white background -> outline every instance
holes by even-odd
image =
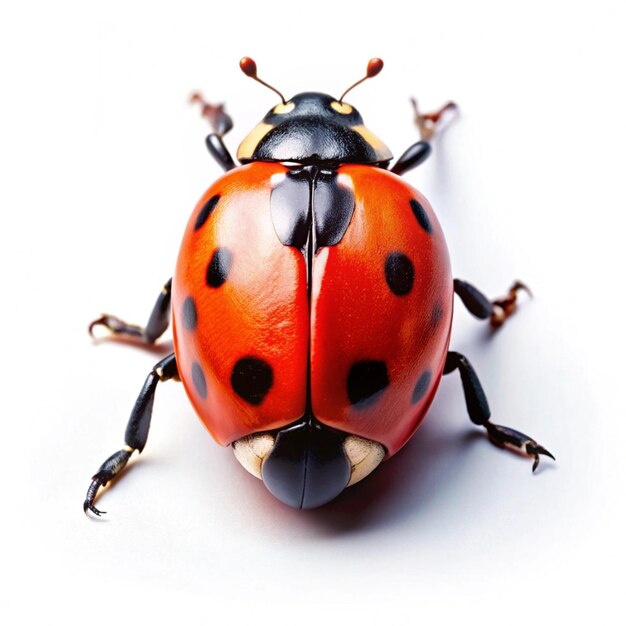
[[[499,623],[562,623],[623,617],[624,501],[624,228],[625,191],[624,4],[620,2],[414,2],[170,3],[5,3],[0,11],[1,109],[0,113],[2,302],[2,482],[0,614],[5,624],[42,623],[242,624]],[[109,514],[103,522],[87,520],[80,509],[91,474],[121,443],[127,416],[148,370],[170,347],[144,351],[114,342],[92,343],[85,325],[103,309],[142,324],[174,265],[182,232],[195,202],[220,171],[203,148],[207,126],[185,99],[193,88],[226,104],[236,123],[226,142],[232,149],[275,102],[275,95],[242,76],[237,64],[243,54],[256,58],[260,75],[290,95],[308,89],[338,94],[361,74],[372,55],[385,59],[384,72],[348,97],[397,156],[417,138],[407,97],[415,94],[428,109],[454,97],[463,113],[436,142],[434,157],[405,178],[430,199],[447,234],[454,272],[496,297],[516,278],[524,278],[536,294],[495,336],[458,306],[452,346],[472,359],[490,399],[494,420],[530,433],[558,456],[532,476],[529,461],[493,448],[467,418],[458,376],[447,377],[422,428],[400,454],[324,510],[297,512],[284,507],[238,465],[230,450],[214,445],[188,403],[180,384],[159,387],[150,441],[143,455],[98,502]]]

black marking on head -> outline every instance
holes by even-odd
[[[417,381],[412,394],[412,403],[415,404],[421,400],[424,396],[430,384],[432,376],[430,370],[425,370],[420,376]]]
[[[431,314],[431,324],[434,328],[438,325],[442,318],[444,312],[443,307],[440,303],[436,303],[433,308]]]
[[[194,299],[191,295],[184,300],[182,308],[182,314],[183,324],[184,328],[191,331],[195,330],[197,323],[197,311]]]
[[[221,286],[227,279],[232,265],[232,253],[227,248],[219,247],[215,251],[207,268],[206,275],[206,283],[208,286],[216,288]]]
[[[201,367],[198,362],[194,361],[192,364],[192,379],[196,390],[199,396],[203,399],[207,399],[207,388],[206,379]]]
[[[300,118],[284,121],[270,130],[259,142],[254,151],[251,160],[276,161],[293,161],[303,163],[336,162],[359,163],[376,163],[382,161],[381,157],[362,135],[347,126],[315,118]]]
[[[429,219],[426,211],[422,204],[415,199],[411,199],[410,204],[412,211],[421,227],[429,234],[432,234],[432,225]]]
[[[294,161],[302,164],[337,163],[370,163],[387,164],[393,157],[387,146],[368,131],[363,132],[363,119],[356,109],[346,103],[339,105],[335,98],[326,94],[314,92],[306,92],[293,96],[285,105],[279,105],[268,112],[262,122],[269,129],[260,139],[256,138],[256,129],[246,138],[240,147],[238,157],[243,163],[251,161]]]
[[[220,199],[220,195],[218,194],[213,196],[207,201],[198,214],[194,227],[194,231],[198,231],[205,223],[217,205]]]
[[[283,245],[304,249],[309,233],[311,217],[310,210],[310,192],[311,184],[310,175],[307,170],[297,170],[288,172],[285,178],[272,189],[270,200],[270,209],[274,228],[279,239]]]
[[[374,404],[380,396],[382,391],[389,385],[389,379],[386,366],[383,361],[371,360],[355,361],[350,370],[347,379],[347,390],[350,403],[356,408],[361,409],[368,408]]]
[[[231,377],[231,384],[234,391],[247,402],[254,406],[261,404],[274,382],[272,367],[267,362],[255,357],[246,357],[238,360],[234,366]]]
[[[398,296],[404,296],[410,293],[413,286],[415,273],[413,264],[409,258],[404,254],[400,252],[392,252],[387,257],[384,268],[386,281],[391,291]]]
[[[275,113],[275,107],[271,109],[263,119],[264,123],[275,126],[287,120],[311,120],[319,122],[330,121],[348,128],[363,125],[363,118],[357,110],[350,105],[350,113],[339,113],[331,104],[338,102],[332,96],[318,92],[302,92],[292,97],[289,101],[295,106],[288,113]]]

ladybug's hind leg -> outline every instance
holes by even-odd
[[[529,288],[520,281],[516,281],[511,287],[508,294],[501,298],[490,301],[482,292],[468,282],[458,279],[454,279],[454,290],[470,313],[479,319],[489,319],[492,328],[497,328],[501,327],[517,308],[517,300],[519,291],[524,291],[531,297],[533,296]]]
[[[128,324],[117,317],[108,314],[104,314],[90,324],[88,329],[90,334],[94,336],[93,329],[99,326],[103,326],[116,336],[123,336],[141,339],[148,343],[154,343],[165,331],[169,327],[170,315],[171,295],[172,279],[169,279],[162,289],[156,301],[147,324],[145,328],[137,325]]]
[[[448,102],[435,112],[427,113],[422,113],[419,109],[416,99],[410,99],[414,110],[414,120],[418,128],[421,140],[409,147],[399,158],[390,170],[397,175],[402,175],[424,162],[432,152],[431,142],[440,126],[441,120],[446,112],[456,110],[458,106],[453,102]]]
[[[100,488],[103,487],[123,470],[135,449],[141,453],[146,444],[149,431],[156,389],[159,382],[164,382],[171,379],[178,379],[178,370],[175,355],[172,353],[155,365],[146,380],[133,408],[126,428],[124,448],[111,455],[100,467],[92,479],[83,506],[85,514],[89,511],[98,516],[105,514],[93,505]]]
[[[490,410],[486,396],[476,373],[468,359],[464,355],[451,351],[447,355],[444,371],[444,375],[459,369],[469,416],[473,423],[486,428],[490,441],[496,446],[514,450],[534,459],[532,469],[534,473],[539,463],[539,455],[544,455],[554,459],[553,455],[546,449],[530,437],[520,432],[507,427],[494,424],[490,420]]]

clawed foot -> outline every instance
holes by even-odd
[[[100,483],[100,481],[94,479],[91,484],[88,490],[86,499],[83,504],[83,508],[85,515],[89,510],[94,514],[99,517],[102,515],[106,514],[106,511],[102,511],[98,509],[94,506],[93,502],[100,487],[105,485]]]
[[[190,97],[190,104],[198,103],[201,108],[201,114],[209,123],[214,132],[222,136],[231,130],[233,126],[232,118],[225,112],[224,104],[212,104],[206,101],[199,92],[194,92]]]
[[[85,500],[83,504],[83,508],[85,515],[89,511],[99,517],[107,512],[98,509],[94,506],[94,502],[100,488],[104,486],[124,469],[134,450],[133,448],[127,447],[111,455],[101,466],[96,474],[92,477],[92,481],[88,489]]]
[[[486,427],[490,441],[495,445],[502,448],[507,448],[523,454],[534,459],[532,469],[533,473],[538,467],[540,460],[539,455],[545,455],[556,461],[554,456],[546,449],[528,436],[516,430],[503,426],[487,422]]]
[[[108,314],[103,314],[101,317],[95,320],[89,325],[88,330],[90,335],[95,338],[94,332],[93,331],[95,327],[101,326],[106,328],[115,335],[122,335],[139,338],[144,338],[145,332],[143,328],[139,326],[128,324],[119,318]]]
[[[502,298],[492,301],[493,310],[490,319],[491,328],[500,328],[504,323],[513,313],[517,307],[517,299],[519,291],[525,291],[532,299],[532,293],[528,287],[520,281],[516,281],[511,287],[508,294]]]
[[[416,100],[412,97],[411,101],[415,115],[414,120],[418,128],[422,140],[429,141],[432,139],[440,125],[441,117],[448,111],[454,111],[458,109],[456,103],[449,101],[438,110],[430,113],[421,113]]]

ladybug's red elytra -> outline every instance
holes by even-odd
[[[424,418],[443,375],[459,369],[471,421],[485,428],[492,443],[532,456],[534,471],[541,455],[554,456],[527,435],[490,422],[490,409],[477,376],[466,356],[449,350],[454,292],[473,315],[500,327],[513,311],[523,283],[514,283],[506,297],[492,302],[468,282],[453,278],[443,232],[427,199],[399,177],[428,158],[433,137],[444,113],[456,107],[450,102],[434,113],[423,114],[412,101],[421,138],[391,166],[391,150],[365,126],[360,113],[343,99],[353,86],[381,72],[382,60],[371,59],[365,76],[337,99],[323,93],[304,92],[286,101],[280,92],[258,78],[255,61],[245,56],[240,63],[243,72],[276,92],[282,99],[245,138],[237,151],[238,167],[226,148],[223,138],[233,125],[223,106],[206,103],[198,93],[191,96],[213,127],[206,146],[226,172],[204,193],[192,214],[183,238],[173,279],[166,283],[145,328],[105,314],[91,324],[150,344],[168,328],[171,308],[175,352],[156,364],[148,376],[128,421],[124,447],[108,458],[93,477],[83,509],[101,515],[94,503],[99,489],[121,472],[134,451],[141,452],[146,444],[156,387],[161,380],[180,379],[199,417],[219,444],[231,445],[237,459],[281,501],[297,509],[321,506],[367,475],[406,444]]]

